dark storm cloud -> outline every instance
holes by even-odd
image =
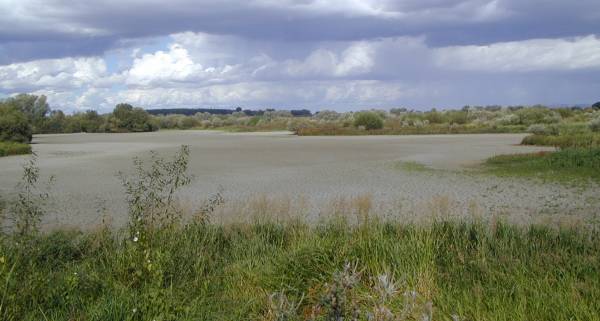
[[[304,42],[362,40],[385,37],[410,36],[425,36],[431,46],[490,43],[538,38],[567,37],[593,33],[600,29],[600,2],[588,0],[573,1],[555,0],[535,0],[531,1],[513,0],[418,0],[396,1],[268,1],[193,1],[189,0],[159,1],[122,1],[22,0],[0,4],[0,15],[5,18],[0,23],[0,64],[42,58],[100,54],[108,49],[121,45],[123,39],[160,36],[186,31],[233,35],[271,41]]]

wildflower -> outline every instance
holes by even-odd
[[[138,241],[138,237],[136,235],[133,239],[133,242],[137,242]]]

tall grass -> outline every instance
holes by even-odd
[[[543,152],[531,154],[499,155],[488,159],[485,164],[488,171],[503,176],[534,176],[550,180],[586,182],[590,180],[600,182],[600,148],[589,149],[575,148],[568,148],[553,152]]]
[[[552,146],[560,148],[600,148],[600,134],[590,133],[582,133],[578,134],[550,135],[531,135],[527,136],[522,140],[522,144],[525,145]]]
[[[539,226],[523,228],[502,224],[461,223],[439,222],[426,226],[407,225],[372,221],[356,227],[337,221],[318,226],[267,223],[220,226],[198,224],[172,229],[162,229],[155,234],[157,247],[146,278],[137,279],[132,263],[137,260],[133,243],[124,240],[120,233],[102,230],[92,233],[61,231],[35,237],[35,244],[25,251],[13,242],[3,241],[0,261],[0,278],[3,286],[0,304],[0,318],[5,320],[261,320],[278,315],[269,302],[273,293],[284,292],[287,300],[297,308],[288,320],[332,320],[331,293],[335,274],[343,270],[347,262],[354,265],[360,277],[347,293],[349,308],[358,310],[358,320],[366,320],[368,312],[376,308],[374,287],[379,275],[396,279],[395,295],[386,302],[386,307],[398,317],[414,297],[415,306],[407,320],[421,319],[430,304],[434,320],[448,320],[455,314],[462,320],[598,320],[600,289],[600,244],[597,232],[577,230],[556,230]]]
[[[17,155],[26,154],[30,154],[31,152],[31,146],[28,144],[19,143],[13,142],[4,142],[0,141],[0,157],[5,156]]]

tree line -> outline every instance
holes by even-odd
[[[86,132],[90,133],[119,132],[145,132],[158,130],[158,123],[142,108],[123,103],[116,105],[112,113],[100,114],[93,110],[67,115],[62,110],[52,110],[47,103],[47,98],[43,95],[19,94],[19,95],[0,101],[0,141],[26,143],[31,142],[33,134],[54,133],[67,133]]]

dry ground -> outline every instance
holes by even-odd
[[[509,134],[402,136],[304,137],[297,137],[285,132],[267,133],[229,133],[205,131],[163,131],[152,133],[126,134],[85,134],[41,135],[35,137],[33,148],[39,156],[39,164],[43,175],[54,175],[56,179],[53,195],[52,213],[45,223],[47,227],[61,226],[94,227],[104,220],[119,227],[127,220],[122,187],[115,173],[132,169],[132,157],[155,150],[166,155],[172,154],[181,144],[191,145],[190,171],[195,177],[192,185],[180,194],[182,206],[190,213],[221,186],[227,202],[216,215],[220,221],[254,220],[259,216],[285,217],[291,215],[302,215],[313,221],[322,215],[336,214],[356,216],[372,213],[404,219],[430,215],[472,215],[479,216],[500,215],[525,222],[568,217],[580,218],[592,213],[598,205],[593,188],[577,188],[528,180],[502,178],[464,173],[466,169],[493,155],[536,151],[542,148],[517,146],[524,135]],[[21,165],[27,157],[16,156],[0,158],[0,192],[4,195],[12,193],[21,173]],[[416,171],[397,164],[413,161],[421,163],[437,170]]]

